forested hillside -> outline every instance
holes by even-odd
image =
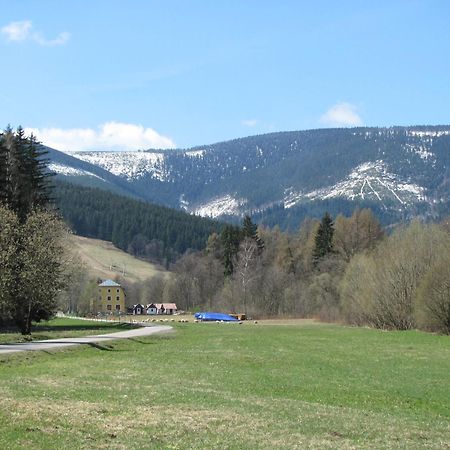
[[[103,189],[112,189],[113,180],[120,180],[120,188],[146,200],[205,216],[229,218],[239,221],[248,212],[260,223],[269,225],[280,224],[285,228],[296,229],[306,216],[320,217],[327,210],[337,213],[344,211],[349,213],[356,207],[371,207],[383,223],[392,223],[417,216],[438,217],[449,213],[450,183],[450,126],[415,126],[411,127],[327,129],[283,132],[254,136],[183,150],[124,152],[75,152],[71,155],[92,167],[101,168],[114,177],[101,184]],[[86,184],[86,178],[64,168],[62,163],[55,170],[59,177]],[[91,177],[91,182],[101,183],[98,178]]]
[[[180,255],[190,249],[199,250],[205,247],[208,236],[213,232],[221,230],[221,225],[215,221],[133,199],[95,188],[88,188],[57,181],[55,192],[55,201],[60,213],[75,233],[84,236],[110,241],[119,248],[137,256],[150,259],[162,263],[167,263],[173,261]]]

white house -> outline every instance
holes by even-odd
[[[177,312],[177,307],[175,303],[151,303],[153,304],[148,304],[146,307],[148,316],[149,315],[171,315]]]

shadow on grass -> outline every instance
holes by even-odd
[[[37,325],[33,327],[33,332],[40,332],[49,331],[47,332],[56,331],[72,331],[103,330],[126,329],[132,329],[136,326],[131,324],[123,322],[125,323],[103,323],[93,324],[65,325]]]
[[[113,345],[102,345],[98,343],[92,342],[86,342],[82,343],[78,342],[70,342],[64,341],[63,344],[76,344],[77,346],[81,346],[85,345],[103,351],[119,351],[115,349]],[[55,355],[55,354],[52,350],[54,349],[44,349],[40,351],[42,351],[50,355]],[[61,347],[57,347],[56,350],[65,349],[65,346]],[[58,341],[53,342],[58,344]]]
[[[157,343],[153,341],[147,342],[143,341],[136,338],[130,337],[132,338],[127,338],[128,341],[130,341],[145,345],[154,345]]]
[[[3,341],[0,338],[0,345],[11,345],[21,343],[30,343],[39,340],[39,341],[43,340],[58,339],[64,336],[65,332],[70,335],[66,337],[73,338],[84,337],[88,334],[97,334],[102,331],[107,332],[104,334],[134,329],[137,326],[126,323],[106,324],[98,324],[50,325],[42,325],[40,324],[33,326],[31,335],[21,335],[18,329],[13,327],[3,328],[0,329],[0,335],[3,335],[4,339],[8,339],[8,341]],[[74,335],[70,336],[71,331]],[[83,333],[78,336],[77,333]],[[10,342],[8,338],[13,339]]]
[[[103,330],[126,329],[131,329],[136,328],[136,325],[123,322],[124,323],[103,323],[68,325],[47,325],[37,324],[32,327],[32,333],[42,332],[65,331],[72,331]],[[0,328],[0,334],[17,334],[20,332],[18,328],[12,327],[6,327],[4,328]]]

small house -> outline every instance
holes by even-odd
[[[155,305],[157,309],[157,314],[166,315],[171,315],[176,313],[177,311],[177,307],[175,303],[166,303],[162,304],[162,303],[155,304]]]
[[[137,305],[133,305],[133,309],[132,314],[135,315],[141,315],[146,314],[146,308],[141,304],[135,304]]]
[[[157,306],[153,303],[147,305],[146,310],[148,315],[156,315],[157,313]]]

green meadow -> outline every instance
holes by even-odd
[[[391,332],[298,321],[274,323],[216,324],[175,323],[175,334],[110,342],[105,346],[85,346],[75,349],[0,356],[0,449],[88,449],[97,448],[120,449],[363,449],[450,449],[450,337],[416,332]]]

